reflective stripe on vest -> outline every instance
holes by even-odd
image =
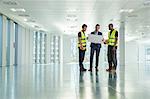
[[[81,42],[83,47],[86,48],[86,38],[85,34],[81,31]],[[78,47],[80,47],[80,43],[78,41]]]
[[[108,38],[109,38],[108,41],[109,41],[108,44],[109,45],[113,46],[117,46],[117,44],[115,45],[116,39],[116,35],[115,37],[116,33],[116,30],[113,30],[110,36],[110,32],[109,31]]]

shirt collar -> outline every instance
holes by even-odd
[[[98,34],[100,32],[98,31],[94,31],[95,34]]]
[[[111,32],[115,30],[113,29],[112,29]]]

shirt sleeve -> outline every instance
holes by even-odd
[[[78,37],[81,37],[81,32],[79,32],[78,35]]]
[[[118,31],[116,31],[115,37],[118,37]]]
[[[104,36],[102,32],[102,36],[104,40]]]

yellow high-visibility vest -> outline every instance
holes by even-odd
[[[116,39],[116,35],[115,37],[116,33],[116,30],[114,29],[110,35],[110,31],[108,34],[108,45],[114,46],[117,46],[117,44],[115,45]]]
[[[86,49],[86,39],[87,39],[85,34],[81,31],[81,42],[84,49]],[[80,42],[78,42],[78,47],[80,47]]]

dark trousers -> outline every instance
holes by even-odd
[[[117,50],[117,48],[116,46],[114,51],[113,48],[113,46],[108,46],[108,57],[109,69],[112,69],[112,65],[113,63],[115,70],[117,67],[117,52],[116,54]]]
[[[83,68],[83,63],[85,55],[85,50],[83,50],[79,49],[79,64],[80,68]]]
[[[95,47],[91,47],[90,58],[90,67],[92,70],[93,64],[93,59],[94,53],[96,50],[96,69],[98,67],[99,59],[100,47],[94,46]]]

